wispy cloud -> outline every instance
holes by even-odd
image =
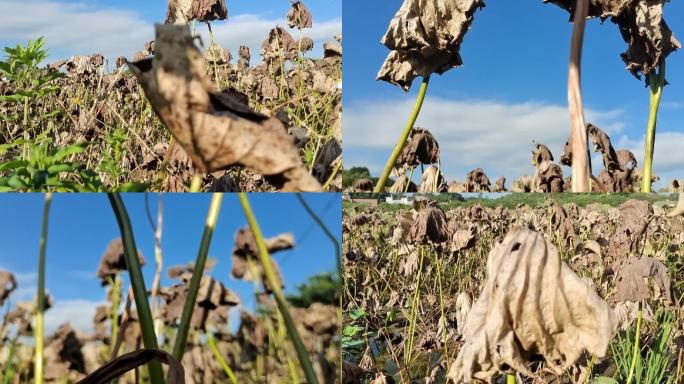
[[[451,100],[434,97],[427,100],[415,125],[429,129],[439,142],[442,156],[442,167],[449,180],[462,180],[468,171],[481,166],[492,179],[504,175],[511,181],[525,174],[534,175],[534,169],[531,163],[531,151],[535,142],[546,144],[558,160],[569,134],[567,106],[535,102],[510,103],[493,100]],[[378,170],[391,150],[413,104],[413,100],[382,100],[358,102],[345,106],[344,128],[345,166],[367,165],[372,170]],[[587,120],[599,126],[611,135],[616,149],[625,148],[632,150],[639,160],[643,155],[643,138],[631,138],[624,133],[626,114],[622,109],[604,110],[588,109],[586,113]],[[684,133],[663,131],[658,133],[654,163],[655,172],[668,182],[684,161],[684,151],[679,150],[684,144]],[[594,163],[596,167],[602,167],[599,156]]]
[[[103,304],[102,302],[85,300],[55,300],[54,306],[45,312],[45,324],[46,334],[52,333],[62,324],[69,322],[73,328],[77,329],[83,332],[93,332],[93,326],[92,320],[97,306]]]
[[[52,54],[51,59],[63,58],[75,55],[87,55],[100,52],[111,61],[119,56],[130,57],[144,46],[144,43],[154,38],[154,23],[146,20],[135,12],[113,8],[105,8],[82,2],[68,2],[53,0],[2,0],[0,4],[0,24],[2,28],[1,42],[24,41],[44,36]],[[212,25],[216,39],[222,46],[235,52],[240,45],[244,44],[250,46],[254,61],[258,58],[259,47],[270,29],[277,25],[285,25],[285,19],[266,18],[260,15],[243,14],[231,16],[227,21],[216,22]],[[314,28],[305,31],[305,35],[314,39],[320,50],[323,41],[332,39],[334,35],[341,32],[341,18],[314,23]],[[207,27],[199,23],[197,29],[206,45],[210,42]]]

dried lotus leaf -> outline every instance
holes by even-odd
[[[391,50],[376,78],[398,86],[407,91],[417,76],[427,77],[434,73],[442,74],[450,69],[463,64],[460,54],[461,43],[473,20],[475,11],[484,6],[484,0],[405,0],[401,7],[395,15],[380,42]]]
[[[516,227],[509,232],[501,243],[496,244],[490,253],[487,262],[487,277],[480,294],[469,313],[463,334],[465,342],[448,374],[448,378],[456,382],[470,382],[475,379],[491,382],[495,375],[509,367],[523,374],[530,376],[529,366],[534,355],[541,355],[551,369],[559,373],[569,367],[586,351],[600,358],[605,355],[617,324],[615,316],[609,306],[592,288],[589,283],[578,276],[561,260],[555,246],[547,242],[541,234],[531,230]]]
[[[194,166],[201,172],[209,172],[224,169],[234,164],[240,164],[266,177],[269,182],[284,191],[317,191],[321,189],[321,184],[312,177],[302,163],[296,147],[280,121],[252,111],[239,100],[230,94],[216,92],[206,76],[205,64],[201,54],[195,46],[187,26],[165,24],[156,26],[156,54],[154,58],[128,64],[140,83],[155,112],[190,157]]]
[[[291,29],[296,27],[300,29],[312,27],[312,15],[308,8],[304,5],[302,1],[294,1],[286,17],[288,25]]]

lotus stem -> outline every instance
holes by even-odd
[[[213,193],[211,199],[209,209],[207,215],[203,234],[195,263],[192,277],[189,286],[187,297],[184,305],[180,323],[176,337],[173,350],[173,356],[180,361],[183,355],[187,341],[193,310],[195,306],[199,288],[213,234],[220,209],[223,193]]]
[[[109,193],[108,197],[118,223],[122,238],[124,249],[124,256],[132,287],[142,333],[143,343],[146,349],[158,349],[157,341],[150,309],[147,298],[147,294],[140,264],[137,255],[137,249],[129,217],[125,206],[119,193]],[[157,360],[149,362],[148,366],[151,382],[163,384],[164,378],[161,365]]]
[[[516,384],[516,376],[513,374],[506,374],[506,384]]]
[[[583,108],[580,82],[582,49],[586,19],[588,12],[588,0],[577,0],[576,5],[571,43],[570,62],[568,76],[568,103],[570,115],[572,159],[572,192],[590,192],[590,168],[587,131],[583,113]]]
[[[401,153],[405,144],[418,116],[422,106],[426,93],[429,82],[430,76],[424,77],[419,90],[413,110],[407,123],[400,137],[398,142],[388,160],[382,174],[377,183],[374,190],[374,193],[382,193],[384,189],[390,174],[395,164],[397,159]]]
[[[636,332],[635,336],[634,347],[630,368],[626,382],[626,384],[630,384],[632,381],[638,358],[640,355],[640,350],[639,346],[641,327],[642,318],[643,312],[642,304],[640,301],[639,304],[637,318]]]
[[[657,115],[664,85],[665,85],[665,60],[663,59],[659,64],[659,71],[657,75],[654,74],[650,76],[650,105],[645,147],[644,163],[644,167],[641,192],[651,192],[652,166],[657,119]]]
[[[260,229],[251,208],[247,197],[245,193],[241,192],[238,196],[257,246],[260,261],[264,269],[264,273],[275,298],[279,309],[282,315],[291,340],[297,353],[298,358],[304,371],[307,383],[312,384],[318,384],[318,380],[316,376],[303,343],[288,308],[288,304],[286,300],[279,281],[276,276],[271,263],[271,258],[268,251]]]
[[[52,192],[46,192],[45,197],[42,220],[42,226],[39,251],[37,300],[36,323],[36,327],[34,335],[35,339],[34,379],[35,384],[44,384],[44,322],[45,300],[45,260],[49,219],[49,212],[52,200]]]
[[[210,332],[206,333],[207,342],[212,352],[220,365],[229,378],[232,384],[237,384],[238,382],[236,377],[233,371],[222,356],[220,352],[216,346],[215,341],[213,337]]]

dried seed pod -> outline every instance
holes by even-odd
[[[292,28],[296,27],[300,29],[312,27],[312,15],[308,8],[304,5],[302,1],[297,1],[293,2],[291,7],[287,14],[286,18],[289,27]]]
[[[390,23],[389,27],[381,42],[391,50],[377,76],[378,79],[400,86],[407,92],[415,78],[419,76],[426,77],[433,73],[441,74],[452,68],[463,65],[460,53],[460,45],[472,22],[474,13],[477,9],[484,6],[484,0],[405,0],[403,4]]]
[[[322,188],[303,165],[297,149],[280,121],[253,111],[232,94],[216,92],[206,75],[205,63],[191,36],[187,26],[165,24],[156,26],[155,48],[158,53],[154,58],[128,64],[141,84],[150,103],[158,116],[192,160],[193,165],[201,172],[209,172],[224,169],[234,164],[240,164],[266,177],[275,187],[284,191],[316,191]]]
[[[532,375],[528,368],[534,355],[541,355],[546,361],[547,365],[559,374],[573,363],[586,351],[600,358],[604,356],[617,325],[617,321],[610,307],[593,289],[590,284],[575,274],[560,258],[556,247],[545,240],[541,234],[528,229],[512,228],[501,243],[496,244],[488,256],[487,265],[487,277],[480,294],[469,313],[463,333],[465,342],[448,374],[448,378],[456,382],[470,382],[475,379],[491,382],[494,376],[508,367],[528,376]]]
[[[306,52],[311,51],[314,47],[314,42],[312,38],[308,37],[303,37],[298,41],[298,46],[301,52]]]

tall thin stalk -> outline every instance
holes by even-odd
[[[663,58],[659,65],[659,73],[653,74],[649,77],[650,93],[650,105],[645,146],[644,167],[641,192],[651,192],[652,166],[657,119],[657,115],[664,85],[665,85],[665,61]]]
[[[157,341],[150,309],[147,298],[147,294],[140,264],[137,255],[137,248],[130,221],[127,211],[119,193],[109,193],[108,197],[118,223],[122,238],[124,249],[124,256],[132,287],[142,333],[143,343],[146,349],[158,349]],[[155,384],[164,384],[164,378],[161,364],[155,360],[149,362],[148,366],[151,382]]]
[[[584,117],[580,83],[582,50],[586,18],[588,13],[588,0],[577,0],[576,5],[571,43],[570,63],[568,74],[568,103],[570,116],[572,159],[572,192],[590,192],[590,178],[591,174],[588,147],[588,137]]]
[[[49,219],[49,212],[52,200],[52,192],[46,192],[45,197],[42,220],[42,226],[39,251],[37,300],[36,323],[36,327],[34,335],[35,341],[34,378],[34,384],[43,384],[44,380],[44,322],[45,300],[45,258],[46,250]]]
[[[316,376],[306,350],[289,311],[287,302],[271,263],[271,258],[268,251],[260,229],[253,213],[247,197],[245,193],[241,192],[238,196],[257,246],[260,261],[264,270],[264,273],[275,298],[276,302],[281,313],[290,338],[297,353],[298,358],[306,376],[306,382],[310,384],[318,384],[318,380]]]
[[[634,344],[634,348],[632,356],[632,359],[626,382],[626,384],[630,384],[632,381],[637,363],[637,361],[640,356],[641,351],[640,350],[639,344],[641,332],[641,326],[643,314],[642,302],[639,302],[638,312],[637,317],[636,331]]]
[[[233,371],[227,363],[221,354],[217,347],[214,339],[211,332],[206,332],[207,343],[209,346],[217,361],[229,378],[232,384],[238,384],[237,379]]]
[[[223,193],[213,193],[211,199],[210,204],[200,245],[195,263],[192,277],[189,286],[187,297],[184,305],[180,323],[174,344],[172,355],[178,360],[181,360],[186,346],[192,315],[205,265],[209,248],[220,209]]]
[[[383,192],[388,179],[397,159],[401,153],[408,137],[414,125],[422,106],[426,93],[429,82],[430,76],[424,77],[419,90],[414,107],[410,116],[409,120],[404,128],[396,146],[395,147],[386,164],[382,174],[377,183],[374,190],[374,193],[379,193]]]

